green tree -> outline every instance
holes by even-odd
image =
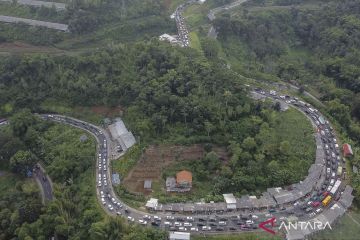
[[[10,167],[12,170],[13,171],[20,174],[24,176],[27,176],[28,171],[32,171],[32,169],[36,163],[37,162],[37,158],[34,154],[29,151],[26,151],[20,150],[13,156],[11,157],[10,162]]]

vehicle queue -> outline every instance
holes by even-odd
[[[108,149],[109,149],[107,137],[103,130],[91,124],[78,120],[64,116],[47,114],[48,115],[40,115],[45,119],[64,123],[87,130],[95,136],[98,142],[97,165],[97,185],[100,202],[109,213],[123,216],[131,223],[137,223],[141,225],[159,227],[172,231],[210,232],[217,231],[246,231],[257,229],[259,222],[275,216],[281,219],[285,219],[291,215],[294,211],[290,210],[292,208],[271,209],[266,212],[253,213],[247,214],[241,214],[234,212],[219,214],[215,213],[208,215],[194,214],[191,216],[175,215],[175,212],[171,213],[158,212],[156,215],[138,211],[127,206],[118,199],[113,192],[109,170],[109,158]],[[292,105],[307,114],[315,124],[320,132],[326,159],[326,178],[320,189],[315,190],[303,201],[298,201],[294,203],[293,208],[299,209],[307,214],[306,218],[311,218],[320,213],[334,201],[338,198],[341,185],[341,180],[342,166],[339,148],[333,129],[330,125],[318,111],[310,105],[296,98],[284,95],[277,96],[276,91],[272,90],[268,92],[260,89],[255,89],[255,91],[267,97],[283,101],[287,104]]]

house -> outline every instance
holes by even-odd
[[[176,187],[176,181],[175,177],[167,177],[166,182],[166,188],[168,192],[174,191],[174,190]]]
[[[122,151],[125,151],[136,143],[135,137],[133,135],[126,127],[122,119],[118,118],[117,118],[113,124],[109,125],[109,130],[111,134],[112,139],[117,142]]]
[[[353,155],[353,151],[352,150],[351,145],[350,145],[346,143],[346,144],[343,145],[343,153],[345,157],[348,157]]]
[[[144,189],[149,190],[151,190],[152,186],[152,180],[145,180],[144,183]]]
[[[226,203],[227,209],[230,210],[236,210],[237,206],[236,207],[237,202],[236,199],[232,193],[230,194],[223,194],[224,199]]]
[[[151,199],[147,201],[146,205],[145,205],[147,209],[151,210],[155,210],[158,206],[158,199],[153,198],[149,198]]]
[[[184,170],[179,172],[176,175],[176,183],[178,187],[187,188],[191,188],[192,186],[192,173],[188,171]]]
[[[159,39],[161,41],[166,41],[171,43],[172,44],[178,44],[180,43],[177,38],[168,34],[164,34],[160,36]]]
[[[190,233],[188,232],[170,232],[169,235],[169,239],[172,240],[190,240]]]
[[[116,185],[120,185],[120,175],[118,173],[114,173],[113,175],[112,173],[112,178],[113,182],[112,180],[113,185],[118,186]]]

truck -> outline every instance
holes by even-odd
[[[329,194],[322,202],[323,206],[325,207],[331,202],[332,198]]]

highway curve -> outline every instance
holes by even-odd
[[[209,225],[212,218],[216,221],[223,221],[227,222],[227,226],[220,231],[236,231],[240,232],[245,230],[237,225],[232,220],[238,218],[246,212],[239,210],[232,212],[215,213],[217,212],[186,215],[177,213],[167,213],[163,210],[155,213],[150,213],[137,210],[127,205],[118,198],[114,192],[111,180],[111,168],[109,152],[109,147],[110,139],[106,131],[98,126],[73,118],[61,115],[43,114],[39,116],[45,120],[49,120],[79,128],[90,133],[95,137],[97,141],[96,185],[97,197],[104,210],[110,215],[121,215],[127,218],[131,222],[136,222],[143,225],[153,225],[167,229],[180,231],[183,229],[187,231],[191,230],[197,232],[205,231],[210,233],[216,229],[204,228],[203,230],[201,222],[205,222],[205,226]],[[271,214],[279,219],[290,216],[297,208],[291,206],[286,209],[277,208],[275,213]],[[259,94],[277,101],[281,101],[285,104],[292,105],[297,102],[301,102],[292,97],[288,96],[291,101],[286,101],[276,96],[264,91],[257,92]],[[260,221],[269,217],[269,212],[267,210],[258,212],[251,213],[257,217],[254,221],[254,230]],[[319,126],[319,122],[314,120],[307,112],[307,109],[312,109],[310,105],[306,103],[303,107],[293,106],[300,111],[305,113],[314,125]],[[176,220],[182,224],[188,220],[192,226],[192,228],[175,227]],[[304,219],[310,219],[315,217],[310,215],[306,214]],[[306,202],[299,201],[299,205],[306,205]],[[335,139],[329,136],[329,141]],[[171,228],[169,227],[167,222],[170,222]],[[325,163],[321,166],[325,168]],[[330,128],[327,122],[327,127]],[[197,225],[201,227],[194,227]]]

